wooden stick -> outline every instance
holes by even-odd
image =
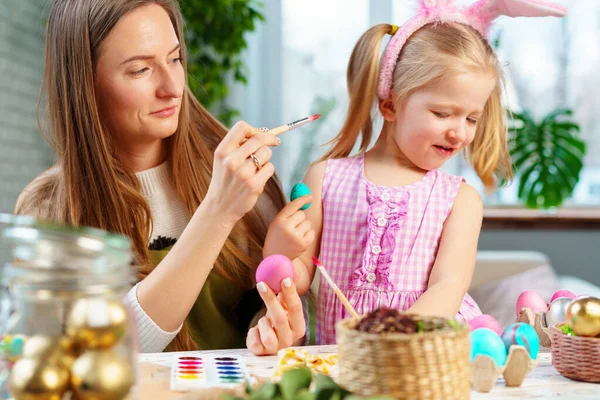
[[[360,318],[360,317],[347,298],[335,283],[324,267],[316,257],[313,257],[313,261],[318,268],[322,275],[338,297],[349,313],[355,318]]]
[[[334,291],[335,293],[339,298],[349,313],[355,318],[359,318],[358,314],[349,302],[349,301],[339,288],[335,288]],[[321,268],[321,274],[324,268]]]

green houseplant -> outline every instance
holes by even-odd
[[[185,39],[188,51],[188,78],[190,87],[204,107],[214,112],[218,119],[229,127],[234,117],[238,115],[238,111],[224,105],[223,101],[228,93],[227,81],[230,76],[235,82],[247,83],[247,69],[241,57],[242,51],[247,48],[246,34],[255,30],[257,22],[265,20],[261,12],[262,2],[255,0],[185,0],[180,2],[186,25]]]
[[[514,111],[511,115],[511,127],[509,131],[509,151],[512,158],[515,175],[519,178],[518,197],[526,207],[546,209],[558,207],[568,198],[572,195],[583,167],[583,160],[586,150],[585,142],[580,137],[580,126],[571,119],[572,111],[568,109],[558,109],[545,116],[538,124],[526,110],[520,113]]]

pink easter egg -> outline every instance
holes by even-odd
[[[481,328],[487,328],[495,332],[499,335],[503,332],[498,321],[491,315],[484,314],[474,318],[469,321],[470,326],[472,331]]]
[[[516,308],[516,313],[518,317],[522,308],[526,308],[530,309],[533,313],[542,312],[546,312],[548,308],[548,305],[544,299],[536,292],[532,290],[528,290],[521,293],[517,299]]]
[[[275,294],[281,292],[281,284],[282,280],[289,277],[289,278],[293,279],[294,273],[294,269],[292,261],[284,255],[275,254],[265,258],[259,265],[256,271],[256,282],[265,282],[273,291]]]
[[[553,295],[550,301],[551,304],[555,299],[559,298],[564,297],[568,298],[573,299],[577,297],[574,293],[568,290],[562,289],[557,291],[553,294]]]

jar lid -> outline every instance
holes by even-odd
[[[126,236],[112,233],[96,228],[86,227],[75,227],[67,225],[62,225],[38,220],[30,216],[6,214],[0,213],[0,229],[3,232],[2,237],[16,241],[26,241],[37,240],[41,234],[52,237],[58,240],[72,240],[75,234],[81,237],[87,237],[91,240],[96,240],[95,245],[88,241],[88,247],[100,250],[100,247],[112,248],[126,251],[130,249],[130,241]],[[85,242],[79,244],[86,247]],[[34,234],[34,230],[39,232],[39,234]]]
[[[132,277],[130,265],[132,260],[130,241],[127,237],[94,228],[61,225],[40,221],[28,216],[18,216],[7,214],[0,214],[0,241],[9,246],[8,254],[2,254],[4,263],[8,263],[4,275],[24,277],[23,273],[32,278],[37,272],[38,278],[46,279],[49,273],[55,278],[62,277],[72,279],[107,277],[108,275],[121,280],[126,276]]]

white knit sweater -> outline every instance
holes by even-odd
[[[142,185],[142,193],[149,205],[153,220],[153,228],[150,243],[160,236],[174,239],[178,239],[191,218],[184,205],[177,195],[168,171],[168,164],[164,163],[156,167],[140,172],[136,174]],[[133,310],[137,323],[140,345],[140,352],[161,352],[175,337],[181,328],[171,332],[164,331],[151,319],[141,306],[137,298],[137,284],[129,292],[126,298]]]
[[[151,235],[150,244],[160,236],[177,240],[189,222],[191,218],[184,205],[177,195],[166,163],[164,163],[156,167],[135,174],[142,184],[142,193],[150,207],[153,220],[153,230]],[[126,300],[133,310],[136,319],[139,338],[140,353],[162,352],[175,337],[181,328],[171,332],[164,331],[151,319],[141,306],[137,298],[137,284],[127,293]],[[273,218],[276,210],[259,200],[259,206],[264,214],[269,218]],[[302,297],[304,312],[304,317],[307,324],[306,345],[308,340],[308,308],[306,298]]]

